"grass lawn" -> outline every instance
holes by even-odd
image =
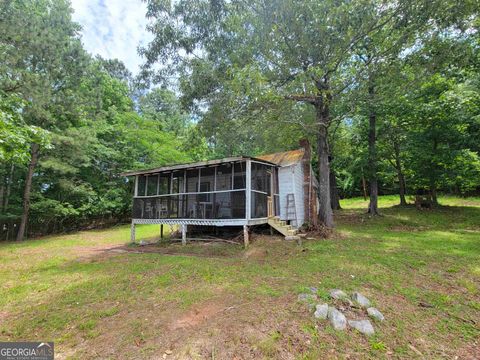
[[[157,248],[164,253],[142,253],[124,250],[129,238],[129,226],[47,237],[24,243],[0,243],[0,340],[54,340],[58,358],[109,358],[113,359],[158,358],[179,359],[230,359],[411,358],[480,358],[480,198],[463,199],[448,197],[439,199],[443,207],[432,211],[418,211],[413,207],[397,207],[398,198],[389,196],[380,198],[382,217],[370,218],[363,213],[367,203],[361,199],[350,199],[342,202],[343,210],[336,213],[337,228],[331,239],[305,241],[301,246],[272,237],[259,235],[247,251],[236,245],[216,244],[161,245]],[[297,302],[297,295],[310,286],[317,287],[320,298],[327,299],[328,290],[335,288],[364,293],[387,318],[383,323],[375,323],[376,334],[368,339],[355,331],[335,332],[326,321],[316,321],[305,305]],[[158,236],[159,226],[139,226],[137,238],[151,239]]]

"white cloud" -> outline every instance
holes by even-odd
[[[152,37],[145,29],[147,22],[145,17],[146,11],[146,4],[140,0],[71,0],[74,11],[73,20],[81,24],[83,29],[82,34],[83,42],[86,49],[93,54],[98,54],[105,58],[117,58],[125,63],[125,64],[134,74],[138,72],[139,66],[143,61],[137,52],[137,47],[148,43]]]

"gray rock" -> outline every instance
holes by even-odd
[[[369,307],[367,310],[368,315],[372,318],[378,321],[384,321],[384,315],[377,309],[373,307]]]
[[[329,293],[331,297],[338,300],[342,300],[349,299],[348,295],[346,293],[339,289],[335,289],[331,290],[330,293]]]
[[[317,304],[316,307],[316,309],[314,313],[315,318],[320,319],[327,319],[328,313],[328,308],[329,310],[328,304]]]
[[[375,332],[373,327],[370,321],[368,320],[349,320],[348,322],[349,326],[350,326],[365,335],[370,336],[374,334]]]
[[[370,303],[369,299],[365,297],[365,296],[358,292],[354,292],[352,295],[352,300],[357,303],[362,307],[366,308],[370,307]]]
[[[341,330],[345,330],[347,325],[347,320],[343,313],[338,310],[334,307],[329,307],[328,310],[328,318],[330,321],[334,329],[338,331]]]

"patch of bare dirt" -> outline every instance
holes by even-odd
[[[264,248],[256,247],[252,246],[244,252],[244,256],[246,259],[265,260],[265,259],[268,255],[268,250]]]
[[[0,311],[0,323],[2,323],[6,321],[9,315],[9,313],[5,311]]]
[[[216,258],[218,259],[227,257],[232,258],[237,257],[237,252],[241,251],[241,249],[238,245],[230,244],[221,244],[214,242],[204,242],[200,243],[190,243],[186,246],[176,243],[168,243],[158,244],[154,243],[141,246],[131,246],[127,245],[115,247],[116,248],[107,249],[107,251],[120,253],[122,252],[127,253],[155,253],[164,255],[185,256]]]
[[[477,339],[477,340],[458,349],[454,358],[457,359],[473,360],[477,360],[480,359],[480,339]]]
[[[148,301],[137,305],[135,309],[125,309],[113,316],[102,320],[98,327],[101,335],[93,339],[78,337],[72,351],[72,347],[59,349],[60,359],[67,355],[86,359],[101,358],[132,359],[140,358],[145,359],[258,359],[262,358],[293,359],[297,358],[298,354],[306,351],[313,338],[301,328],[305,321],[311,322],[311,313],[298,307],[295,297],[289,296],[273,299],[257,298],[246,301],[233,295],[226,295],[216,297],[195,305],[191,309],[181,310],[175,303],[161,302],[155,304]]]
[[[172,322],[169,327],[173,330],[184,328],[197,326],[208,320],[210,318],[221,312],[225,309],[221,304],[217,303],[207,303],[200,306],[195,306],[194,308]]]

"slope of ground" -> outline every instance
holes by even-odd
[[[306,241],[300,246],[274,237],[258,236],[248,250],[229,244],[162,245],[165,253],[126,251],[123,247],[129,239],[129,226],[50,237],[25,242],[0,244],[0,340],[54,340],[58,358],[89,358],[248,359],[271,358],[279,359],[358,358],[480,358],[480,199],[442,198],[445,207],[432,211],[417,211],[414,207],[400,208],[395,197],[383,197],[380,202],[383,217],[372,219],[363,213],[367,203],[360,199],[343,201],[343,209],[336,214],[338,228],[331,239]],[[375,325],[377,333],[368,339],[351,330],[336,334],[325,321],[316,321],[304,305],[297,302],[297,295],[310,286],[317,286],[320,297],[326,297],[330,288],[364,292],[385,315],[387,321]],[[138,239],[155,239],[158,235],[158,226],[139,226]]]

